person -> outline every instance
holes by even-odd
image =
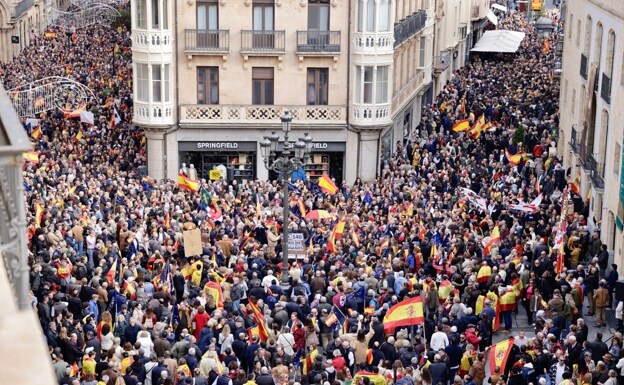
[[[449,341],[446,333],[443,332],[443,328],[442,325],[438,325],[437,330],[437,331],[432,335],[430,343],[431,348],[433,351],[437,351],[441,349],[445,349],[447,345],[448,347]]]
[[[595,304],[596,312],[596,322],[595,326],[600,327],[606,326],[606,308],[609,302],[609,295],[606,282],[604,279],[599,282],[599,288],[594,292],[593,296]]]

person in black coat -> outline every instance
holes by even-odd
[[[272,376],[269,372],[268,368],[266,367],[262,367],[260,373],[260,374],[256,379],[256,384],[259,385],[275,385],[275,383]]]
[[[371,349],[376,341],[380,346],[384,341],[384,327],[377,317],[373,317],[372,319],[371,328],[373,329],[374,333],[370,340],[369,339],[369,343],[368,347]],[[393,362],[395,361],[390,361]]]
[[[394,336],[388,336],[386,340],[386,342],[381,343],[380,349],[384,355],[385,359],[393,363],[396,359],[396,350],[394,346]]]
[[[232,350],[235,355],[239,359],[241,368],[247,368],[247,361],[246,357],[247,349],[247,335],[244,333],[239,333],[238,338],[233,341],[232,346]]]
[[[431,374],[432,378],[432,385],[436,385],[440,383],[446,384],[448,380],[449,374],[447,366],[444,362],[441,362],[441,357],[437,353],[434,357],[434,362],[429,366],[429,370]]]

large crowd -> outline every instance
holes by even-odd
[[[573,178],[563,169],[556,150],[559,83],[552,75],[553,55],[522,14],[501,15],[499,27],[528,33],[517,54],[507,58],[477,57],[455,72],[431,106],[423,107],[421,123],[406,140],[398,142],[396,152],[374,182],[342,183],[332,196],[301,180],[292,186],[290,231],[304,235],[308,256],[287,266],[289,286],[282,286],[281,228],[284,192],[279,182],[258,180],[243,186],[226,180],[202,181],[200,193],[179,188],[177,181],[144,179],[140,171],[145,164],[145,145],[141,131],[132,126],[130,32],[99,25],[76,33],[68,41],[61,30],[55,38],[36,37],[15,61],[0,66],[0,76],[7,90],[46,76],[68,76],[90,87],[98,97],[86,106],[97,117],[93,125],[64,117],[60,110],[37,115],[43,135],[33,141],[41,159],[24,165],[24,183],[29,216],[28,234],[32,303],[37,312],[59,385],[153,385],[168,384],[225,385],[326,384],[466,385],[530,383],[534,385],[614,385],[623,383],[622,304],[613,299],[618,266],[609,264],[608,248],[600,240],[600,223],[588,217],[588,202],[568,182]],[[535,337],[516,334],[506,365],[488,369],[490,347],[497,336],[511,332],[518,311],[534,326]],[[383,319],[392,306],[420,295],[425,319],[418,327],[384,328]],[[200,229],[202,254],[186,258],[183,230]],[[475,124],[482,114],[491,126],[479,135],[451,129],[462,118]],[[326,210],[331,218],[316,220],[301,216],[300,203],[308,210]],[[552,248],[562,216],[568,224],[561,249]],[[606,327],[605,309],[616,306],[617,333]],[[588,339],[588,325],[593,315],[600,331],[594,340]],[[347,220],[343,237],[330,239],[339,220]],[[549,39],[552,47],[564,25],[552,14],[557,30]],[[524,210],[511,208],[537,200],[537,206]],[[121,123],[110,125],[115,109],[120,113]],[[521,162],[509,161],[520,153]]]

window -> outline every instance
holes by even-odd
[[[570,109],[573,117],[575,116],[576,106],[576,95],[577,93],[575,88],[573,88],[572,93],[571,105]]]
[[[307,105],[328,105],[328,68],[308,68],[307,73]]]
[[[390,25],[390,13],[391,15],[390,9],[391,3],[390,5],[390,0],[379,0],[379,15],[377,32],[385,32],[389,31]]]
[[[573,15],[574,14],[570,13],[568,25],[568,38],[570,39],[572,38],[573,20]]]
[[[204,2],[198,3],[197,8],[197,30],[218,30],[218,5],[216,1]]]
[[[253,5],[253,31],[273,31],[274,27],[274,10],[272,1],[255,1]]]
[[[357,31],[362,33],[364,21],[364,16],[365,0],[357,0]]]
[[[137,63],[136,66],[137,93],[137,101],[147,102],[149,99],[148,91],[149,89],[149,85],[148,64],[142,63]]]
[[[274,68],[252,68],[252,105],[272,105],[274,102]]]
[[[375,31],[375,16],[376,10],[375,1],[373,0],[368,0],[366,4],[367,4],[366,25],[366,31],[371,32]]]
[[[165,64],[164,67],[164,101],[167,102],[171,102],[170,95],[170,64]]]
[[[605,71],[604,71],[610,79],[612,79],[613,71],[613,66],[615,51],[615,33],[612,29],[609,32],[607,47],[607,55]]]
[[[576,39],[576,45],[578,49],[580,46],[581,25],[581,24],[581,19],[577,20],[577,24]]]
[[[389,66],[378,66],[376,76],[376,99],[375,101],[377,104],[388,103],[388,90],[389,70]]]
[[[198,67],[198,83],[197,87],[198,93],[197,100],[198,104],[219,104],[219,67]]]
[[[596,65],[600,70],[601,63],[602,45],[602,43],[603,27],[601,23],[598,23],[597,26],[595,41],[594,50],[594,61]]]
[[[419,50],[420,48],[419,57],[419,67],[425,67],[426,44],[426,39],[425,37],[421,37],[420,40],[420,45]]]
[[[162,0],[163,8],[162,15],[163,13],[162,21],[163,19],[163,29],[169,29],[168,21],[168,0]]]
[[[586,20],[585,33],[584,47],[583,52],[588,58],[589,56],[591,42],[592,28],[592,19],[589,15]]]
[[[362,103],[369,104],[373,104],[373,66],[365,67],[364,66],[363,87],[363,92]]]
[[[567,103],[568,91],[568,81],[566,78],[564,85],[564,89],[563,94],[564,92],[563,103],[565,104]]]
[[[137,28],[142,29],[146,29],[147,27],[147,14],[146,1],[148,0],[137,0],[136,3],[136,24]]]
[[[615,144],[615,149],[613,167],[613,173],[617,175],[619,175],[620,172],[621,160],[622,151],[621,146],[617,141]]]
[[[162,79],[161,64],[152,64],[152,102],[162,102]]]
[[[329,0],[309,0],[308,9],[308,31],[329,31]]]
[[[153,29],[159,29],[160,27],[160,21],[159,14],[160,16],[159,4],[159,0],[151,0],[151,4],[152,20],[151,19]]]

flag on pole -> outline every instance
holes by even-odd
[[[385,332],[393,332],[398,327],[415,325],[424,323],[424,315],[422,298],[421,296],[413,297],[400,302],[389,309],[384,318],[383,322]]]
[[[338,190],[338,188],[333,181],[327,174],[323,174],[319,179],[318,181],[318,185],[321,189],[323,191],[331,195],[335,195]]]
[[[468,119],[465,119],[458,121],[452,126],[452,130],[456,132],[459,132],[466,131],[470,128],[469,121]]]
[[[200,184],[198,180],[193,180],[180,173],[178,176],[178,187],[182,189],[185,189],[190,191],[195,192],[199,191],[200,187]]]
[[[119,257],[115,257],[115,258],[111,266],[111,267],[107,273],[107,279],[110,285],[113,285],[116,280],[117,276],[118,262]]]
[[[342,238],[346,223],[346,219],[344,217],[335,225],[329,238],[327,246],[327,251],[335,253],[339,252],[336,246],[336,241]]]
[[[267,341],[269,336],[265,321],[264,320],[264,316],[263,314],[257,306],[257,305],[250,301],[249,303],[253,313],[254,313],[255,318],[257,325],[259,329],[259,336],[261,341]]]
[[[577,174],[574,180],[570,185],[572,192],[578,195],[580,195],[581,175],[580,168],[577,172]]]
[[[306,213],[306,209],[304,204],[302,198],[298,198],[297,201],[297,205],[300,212],[302,218],[305,217]]]

